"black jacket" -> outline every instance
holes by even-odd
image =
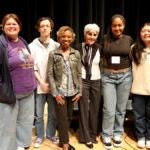
[[[10,73],[9,69],[7,53],[8,53],[7,44],[8,46],[7,42],[8,43],[6,38],[4,34],[1,34],[0,37],[0,103],[13,104],[15,104],[16,100],[16,98],[13,90],[13,86]],[[29,51],[28,45],[25,40],[21,37],[19,37],[24,43],[26,46]]]

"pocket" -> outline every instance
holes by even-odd
[[[62,56],[55,56],[54,59],[54,63],[61,63],[62,59]]]
[[[0,103],[13,104],[17,101],[16,100],[14,93],[10,84],[2,83],[0,83]]]
[[[70,64],[71,64],[72,71],[75,71],[75,73],[78,69],[78,59],[76,57],[72,57],[70,60]]]
[[[75,63],[79,62],[77,61],[79,60],[75,57],[71,57],[70,60]]]
[[[63,63],[61,62],[63,61],[61,57],[55,57],[54,62],[54,68],[56,69],[60,69],[61,68]]]
[[[110,75],[106,73],[102,73],[101,76],[101,82],[104,83],[108,82],[112,79],[110,79]]]

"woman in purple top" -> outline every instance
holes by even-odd
[[[31,57],[29,49],[25,40],[19,36],[21,28],[21,22],[16,14],[8,14],[3,17],[2,23],[2,30],[3,32],[0,37],[0,119],[1,123],[0,128],[0,145],[1,149],[6,150],[23,150],[27,147],[29,147],[31,143],[32,133],[32,129],[34,114],[34,91],[36,87],[36,84],[33,69],[33,60]]]

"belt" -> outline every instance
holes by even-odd
[[[128,67],[130,68],[119,69],[115,69],[103,68],[103,72],[108,73],[116,74],[119,73],[124,73],[130,70],[132,68]]]

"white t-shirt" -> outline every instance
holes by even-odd
[[[34,41],[29,44],[30,51],[31,49],[31,54],[34,60],[34,70],[38,71],[38,72],[43,80],[44,81],[46,81],[46,77],[47,65],[49,54],[49,52],[54,50],[58,48],[59,47],[59,43],[55,42],[54,40],[50,38],[49,43],[47,47],[43,47],[45,46],[40,42],[38,38],[37,38],[33,40]],[[44,93],[46,92],[43,92],[38,83],[37,88],[37,93],[39,94]]]

